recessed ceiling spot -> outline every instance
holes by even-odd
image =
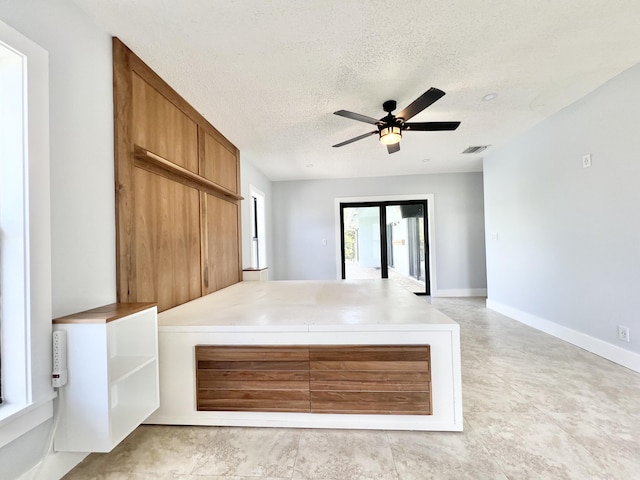
[[[498,94],[496,93],[491,93],[487,94],[482,97],[482,101],[491,101],[497,98]]]
[[[432,159],[427,158],[421,160],[423,161],[421,162],[426,163],[428,162]]]
[[[310,163],[305,166],[308,168],[310,168],[315,167],[313,166],[315,165]]]
[[[485,145],[483,146],[470,146],[461,153],[466,154],[472,154],[481,152],[485,150],[489,147],[489,145]]]

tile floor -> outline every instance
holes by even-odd
[[[109,454],[92,454],[66,476],[65,480],[91,479],[172,480],[265,480],[300,479],[329,480],[524,479],[631,480],[640,479],[640,375],[587,352],[486,309],[483,299],[433,299],[432,304],[461,324],[463,389],[465,424],[463,433],[392,431],[359,431],[156,426],[141,426]]]

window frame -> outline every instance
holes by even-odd
[[[265,198],[265,194],[254,186],[250,185],[250,194],[249,203],[250,221],[251,235],[250,239],[251,265],[251,269],[263,269],[267,268],[266,239]]]
[[[12,152],[11,162],[5,155],[1,165],[3,186],[2,191],[11,190],[11,196],[3,198],[4,210],[0,210],[3,241],[3,263],[2,276],[3,288],[7,288],[11,279],[12,296],[3,295],[0,305],[3,314],[2,335],[4,402],[0,407],[0,448],[6,445],[51,417],[53,412],[52,400],[55,396],[51,383],[51,247],[49,161],[49,92],[48,53],[41,47],[0,20],[0,40],[3,46],[21,57],[23,129],[17,143],[22,142],[21,152]],[[8,255],[20,255],[9,271],[4,261]],[[12,205],[11,216],[5,202],[10,198],[20,204]],[[4,189],[9,183],[12,189]]]

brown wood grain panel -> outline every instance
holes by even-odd
[[[370,382],[363,381],[311,381],[309,384],[311,390],[324,391],[361,391],[384,392],[423,391],[428,391],[430,387],[429,382],[415,383]]]
[[[247,390],[243,389],[239,390],[210,389],[202,390],[200,398],[204,400],[244,399],[273,401],[284,400],[309,400],[309,393],[308,389],[293,389],[271,390]]]
[[[203,116],[159,76],[141,59],[128,49],[119,39],[114,37],[113,39],[114,49],[122,49],[128,54],[128,69],[141,77],[192,120],[209,134],[225,145],[231,150],[235,149],[237,152],[237,148],[227,139]]]
[[[239,194],[239,163],[236,151],[235,149],[230,149],[216,138],[201,129],[200,136],[201,145],[200,166],[200,175],[225,188]]]
[[[234,192],[216,184],[203,177],[167,160],[152,152],[137,145],[134,145],[134,162],[135,166],[139,167],[166,177],[170,179],[199,190],[230,201],[242,200],[244,198]]]
[[[263,361],[270,360],[301,360],[308,361],[309,357],[309,351],[307,347],[273,347],[269,346],[259,347],[241,346],[243,347],[223,346],[196,346],[196,354],[199,361],[205,360],[218,361],[250,361],[258,358]]]
[[[273,379],[266,381],[255,381],[243,379],[239,380],[204,380],[201,375],[198,381],[198,388],[202,390],[250,390],[254,391],[263,390],[301,390],[308,391],[309,387],[309,380],[295,381],[288,379],[278,381]]]
[[[202,239],[203,255],[202,274],[204,294],[210,293],[239,282],[241,278],[241,257],[239,237],[240,213],[239,205],[202,192],[201,196],[202,208]]]
[[[428,362],[430,357],[429,346],[425,345],[415,346],[408,345],[388,346],[362,346],[353,345],[349,346],[314,346],[310,348],[310,361],[357,361],[361,362],[368,361],[403,361]]]
[[[430,347],[421,345],[407,346],[381,346],[310,346],[310,367],[311,411],[315,413],[417,414],[431,414]]]
[[[309,413],[309,400],[284,400],[272,401],[260,399],[199,399],[197,405],[198,411],[245,411],[268,412],[296,412]]]
[[[425,404],[409,405],[407,410],[400,405],[392,405],[382,404],[370,405],[358,408],[350,408],[343,404],[324,404],[320,407],[311,411],[315,414],[355,414],[362,415],[366,414],[377,415],[431,415],[430,404]]]
[[[363,371],[390,371],[397,370],[401,371],[412,370],[427,370],[429,367],[429,362],[397,361],[311,361],[311,370],[340,370]]]
[[[348,382],[355,381],[370,382],[374,383],[378,382],[401,383],[429,383],[431,378],[428,371],[360,371],[338,370],[310,370],[310,380],[319,382],[324,381],[341,381]]]
[[[431,388],[428,347],[369,346],[363,347],[344,346],[319,348],[315,346],[283,347],[230,347],[196,346],[198,408],[212,410],[287,411],[286,402],[294,401],[303,402],[303,391],[309,397],[306,411],[301,403],[295,406],[296,410],[317,413],[404,414],[431,415]],[[332,352],[341,360],[332,361]]]
[[[430,392],[347,392],[325,391],[311,391],[311,411],[315,413],[340,413],[346,411],[365,411],[369,413],[388,413],[397,411],[410,412],[417,414],[430,414]]]
[[[136,247],[135,268],[137,283],[136,296],[139,301],[157,301],[158,311],[162,311],[201,296],[200,273],[200,228],[198,191],[141,169],[135,169],[134,178],[136,189],[136,199],[134,213],[137,220],[132,239]]]
[[[198,126],[191,119],[138,75],[133,74],[132,80],[133,98],[133,143],[150,151],[194,173],[198,173]]]
[[[239,199],[239,151],[176,92],[120,41],[114,37],[113,42],[116,221],[117,302],[157,302],[159,312],[235,283],[241,279],[241,241]],[[233,187],[228,190],[200,176],[200,140],[205,134],[225,152],[217,172],[220,181]],[[231,201],[233,207],[213,208],[212,217],[221,214],[220,228],[204,232],[201,213],[207,206],[196,192],[201,191]],[[153,160],[136,158],[134,152],[135,144],[159,156]],[[154,207],[149,203],[158,199],[162,206],[170,205],[163,214],[159,207]],[[198,237],[192,234],[192,225],[198,225]],[[236,170],[235,184],[230,180],[234,165]],[[205,281],[205,275],[211,275],[212,282]],[[165,180],[152,180],[149,174]],[[193,222],[194,211],[199,219]],[[214,239],[221,233],[222,240]],[[209,258],[210,251],[214,253],[214,258]],[[194,249],[194,238],[198,247]]]
[[[312,402],[335,402],[363,404],[370,403],[413,403],[424,403],[428,401],[426,395],[429,391],[415,392],[355,392],[333,391],[311,391]]]
[[[308,371],[309,365],[307,361],[263,361],[259,360],[251,361],[208,361],[198,360],[197,364],[198,370],[234,370],[247,371],[270,370],[299,370]]]
[[[287,347],[267,346],[263,347],[243,346],[202,346],[196,346],[197,403],[199,410],[277,411],[299,411],[310,412],[308,347]]]
[[[132,110],[132,74],[129,61],[130,57],[128,49],[114,37],[113,42],[113,86],[114,108],[114,171],[115,177],[116,251],[117,299],[118,303],[137,302],[134,261],[135,257],[135,247],[132,237],[134,221],[133,210],[134,199],[133,170],[130,153],[133,143],[131,138]]]
[[[74,314],[54,319],[52,324],[83,323],[108,323],[142,311],[157,305],[153,303],[113,303]]]
[[[309,370],[284,370],[282,371],[276,370],[244,371],[232,370],[199,370],[198,377],[199,384],[204,388],[210,388],[218,382],[232,381],[239,382],[269,382],[267,381],[282,382],[286,381],[295,382],[304,382],[309,383]]]

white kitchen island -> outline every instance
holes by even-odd
[[[160,408],[144,423],[157,424],[237,426],[461,431],[463,427],[459,325],[425,301],[388,280],[375,280],[242,282],[159,314]],[[404,414],[321,413],[275,411],[198,411],[195,346],[246,347],[355,346],[384,346],[430,346],[430,412],[422,415]]]

